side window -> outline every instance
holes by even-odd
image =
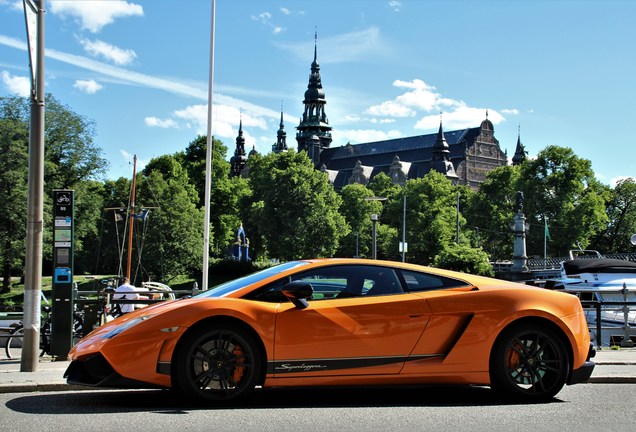
[[[349,274],[341,267],[326,267],[312,270],[293,276],[292,281],[300,280],[311,284],[314,291],[311,300],[316,300],[331,299],[339,297],[341,293],[346,292],[348,286]]]
[[[286,297],[282,294],[281,289],[285,285],[289,282],[289,277],[285,277],[269,284],[251,293],[244,297],[245,299],[261,301],[273,303],[279,303],[288,301]]]
[[[399,278],[394,270],[390,268],[377,266],[345,265],[341,265],[312,270],[298,275],[291,279],[296,280],[302,280],[311,283],[314,290],[313,300],[317,300],[390,294],[403,293],[402,287]]]
[[[401,274],[405,282],[407,291],[425,291],[469,286],[471,285],[463,281],[432,274],[405,270],[401,270]]]
[[[307,282],[312,285],[314,292],[310,301],[319,300],[337,299],[366,296],[373,296],[403,293],[402,285],[399,277],[394,269],[380,266],[352,265],[337,265],[313,269],[295,275],[290,278],[282,278],[246,296],[245,299],[277,303],[288,301],[281,291],[282,287],[289,282],[299,280]]]

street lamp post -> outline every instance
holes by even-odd
[[[378,214],[374,213],[369,216],[371,217],[370,218],[372,223],[372,259],[377,259],[377,235],[376,226],[378,219]]]
[[[406,190],[404,191],[403,204],[403,217],[402,236],[402,262],[405,262],[406,244]]]
[[[377,260],[377,239],[376,224],[379,219],[379,215],[376,213],[371,213],[370,217],[372,224],[372,258]],[[389,198],[383,197],[372,196],[374,197],[366,197],[364,201],[377,201],[384,202]]]

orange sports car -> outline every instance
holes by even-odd
[[[589,360],[594,356],[585,316],[577,296],[494,279],[397,262],[354,259],[323,259],[288,262],[218,286],[192,298],[164,302],[135,311],[94,330],[70,351],[71,364],[65,374],[68,383],[95,386],[125,388],[171,388],[187,396],[219,401],[240,397],[257,387],[453,384],[486,385],[503,395],[533,401],[553,398],[564,385],[588,381],[595,364]]]

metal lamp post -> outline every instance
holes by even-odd
[[[370,217],[372,224],[372,259],[377,259],[377,236],[376,225],[379,219],[379,215],[376,213],[371,213]],[[374,197],[369,197],[365,198],[364,197],[365,201],[380,201],[382,202],[387,200],[389,198],[383,197],[372,196]]]
[[[379,218],[378,214],[374,213],[373,212],[370,216],[370,217],[372,224],[372,259],[377,259],[377,236],[376,225]]]

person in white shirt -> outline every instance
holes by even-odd
[[[113,300],[121,299],[122,300],[148,300],[150,296],[138,294],[141,292],[148,292],[148,288],[139,288],[134,286],[130,284],[129,278],[124,277],[122,283],[115,291],[113,298]],[[129,303],[125,304],[121,303],[123,304],[119,304],[120,309],[123,314],[131,312],[137,308],[142,307],[147,305],[138,305]]]

